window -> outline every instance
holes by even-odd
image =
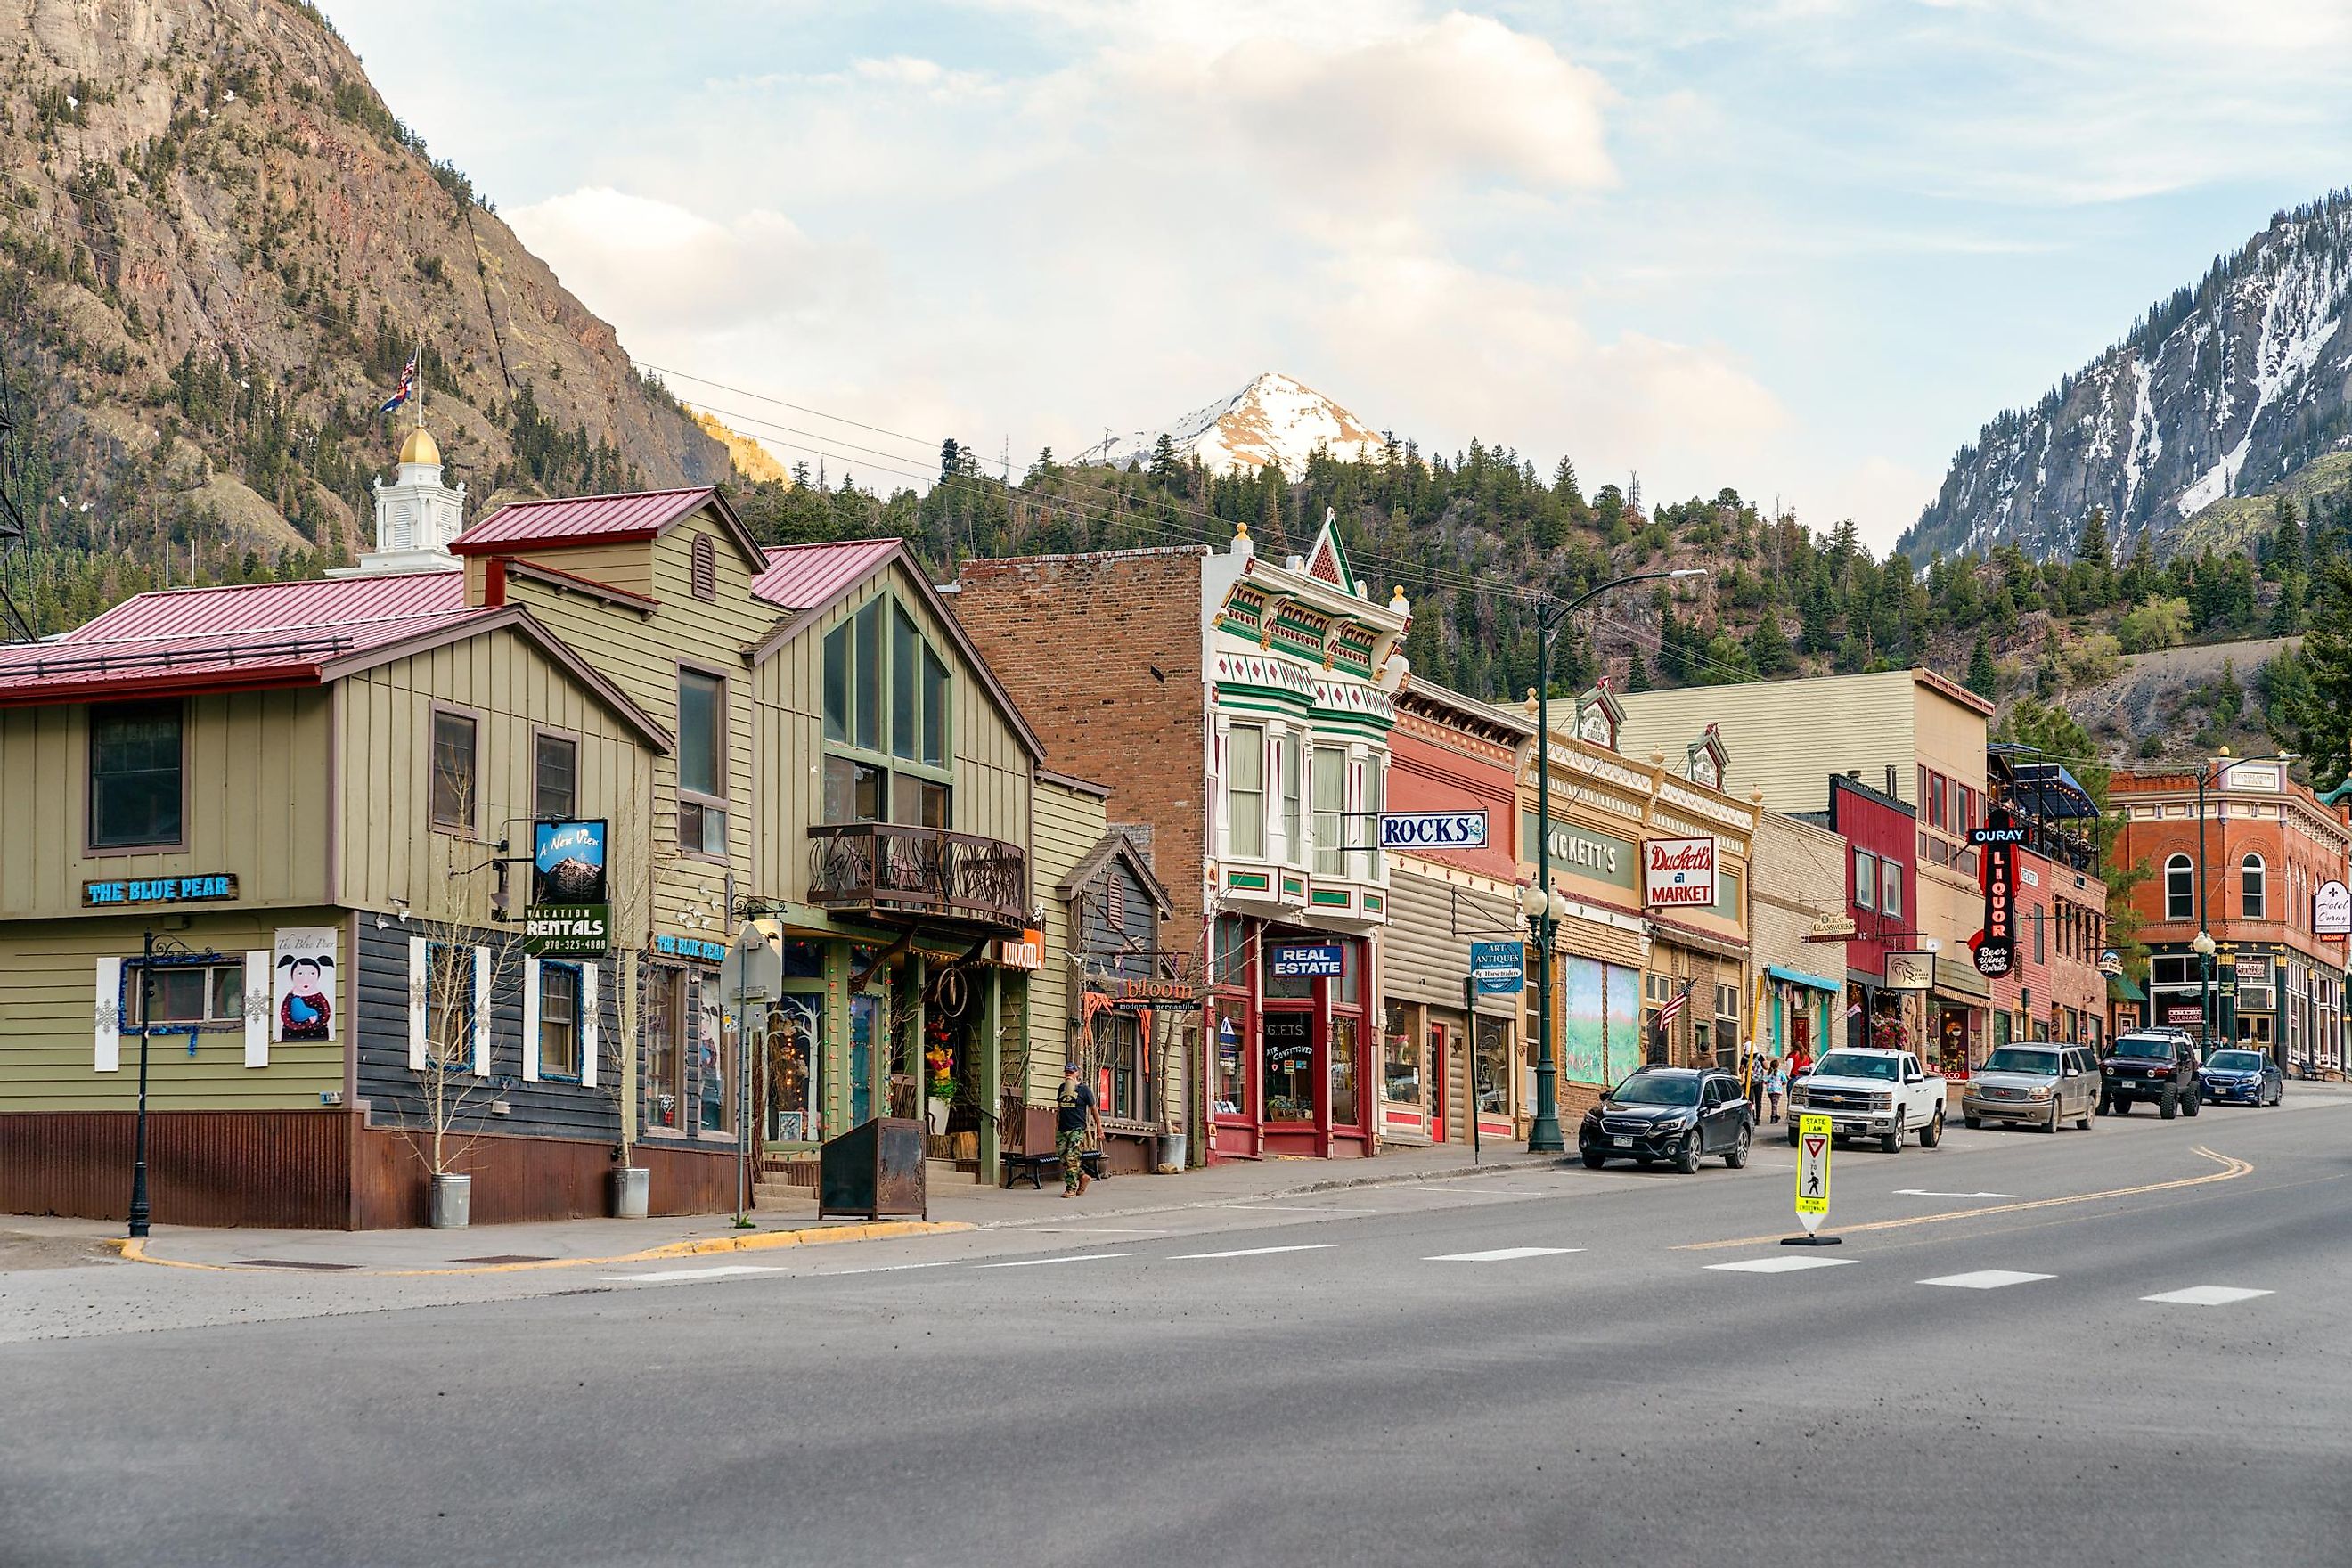
[[[1262,1024],[1265,1120],[1272,1121],[1311,1121],[1316,1114],[1313,1102],[1314,1055],[1312,1041],[1312,1015],[1304,1011],[1266,1014]]]
[[[1674,994],[1673,977],[1669,974],[1651,973],[1644,976],[1645,999],[1650,1005],[1661,1006],[1671,1000]]]
[[[1853,851],[1853,902],[1858,909],[1870,910],[1877,909],[1877,874],[1879,860],[1868,850],[1857,847]]]
[[[473,828],[477,794],[477,725],[469,715],[437,710],[433,716],[430,805],[433,826],[467,831]]]
[[[1938,828],[1946,827],[1948,824],[1946,803],[1945,781],[1941,775],[1922,769],[1924,781],[1922,790],[1930,826]]]
[[[89,844],[93,848],[177,845],[183,837],[183,709],[177,702],[96,707],[89,709]]]
[[[225,1026],[243,1022],[245,970],[241,963],[154,965],[147,986],[147,1022],[158,1026]],[[134,1030],[142,1023],[139,961],[126,962],[123,973],[124,1027]]]
[[[1347,1016],[1337,1016],[1330,1019],[1328,1043],[1331,1118],[1335,1125],[1358,1126],[1364,1121],[1359,1093],[1359,1061],[1360,1019]]]
[[[726,1029],[715,985],[706,990],[699,976],[690,976],[685,985],[691,1005],[698,1130],[725,1132],[731,1127],[735,1084],[734,1080],[731,1036]]]
[[[824,761],[824,821],[828,824],[878,822],[884,819],[883,786],[887,774],[880,768],[843,756],[828,755]]]
[[[728,814],[725,807],[727,773],[725,684],[719,678],[683,668],[678,674],[677,814],[679,847],[688,854],[724,858],[728,851]]]
[[[1510,1068],[1509,1033],[1506,1020],[1481,1015],[1473,1017],[1478,1111],[1491,1115],[1507,1115],[1509,1110],[1508,1081]]]
[[[948,762],[949,683],[947,666],[927,645],[922,650],[922,734],[921,761],[928,765],[944,767]]]
[[[890,820],[899,824],[944,829],[950,826],[950,787],[945,784],[903,773],[893,776],[893,805]]]
[[[1138,1122],[1157,1120],[1151,1106],[1148,1075],[1145,1071],[1139,1018],[1129,1013],[1108,1013],[1097,1017],[1097,1027],[1100,1057],[1110,1071],[1110,1090],[1102,1114]]]
[[[856,721],[854,742],[863,750],[881,752],[884,742],[880,714],[884,668],[884,601],[877,600],[863,606],[853,618],[856,669],[852,684]]]
[[[815,1142],[820,1136],[813,1092],[815,1064],[824,1058],[824,998],[821,994],[794,993],[782,996],[772,1007],[766,1037],[768,1140],[789,1142]]]
[[[1255,859],[1265,859],[1264,734],[1261,725],[1233,725],[1229,731],[1227,765],[1228,828],[1228,852],[1234,857]]]
[[[1422,1098],[1421,1073],[1421,1043],[1414,1036],[1412,1019],[1407,1007],[1394,1002],[1387,1005],[1383,1058],[1382,1098],[1387,1100],[1419,1105]]]
[[[2194,895],[2191,863],[2187,854],[2175,854],[2168,858],[2165,868],[2166,916],[2167,921],[2183,921],[2194,919]]]
[[[1346,753],[1341,747],[1318,746],[1313,749],[1314,769],[1312,783],[1314,853],[1313,868],[1318,875],[1342,876],[1346,864],[1343,806],[1343,793]]]
[[[648,983],[647,1031],[647,1068],[645,1089],[644,1121],[649,1129],[681,1131],[685,1103],[684,998],[686,973],[673,966],[652,969]]]
[[[1969,807],[1969,791],[1957,780],[1946,780],[1946,825],[1957,836],[1964,834]]]
[[[570,738],[542,733],[536,737],[534,750],[534,815],[540,821],[571,820],[577,811],[577,743]]]
[[[2260,855],[2248,853],[2242,859],[2241,868],[2242,882],[2242,917],[2247,921],[2266,919],[2266,866]]]
[[[2046,923],[2046,910],[2037,908],[2032,911],[2034,931],[2034,961],[2039,963],[2046,961],[2044,927]]]
[[[426,1047],[446,1062],[461,1062],[472,1059],[472,1037],[474,953],[469,946],[434,942],[426,947],[425,1006]]]
[[[887,595],[866,604],[827,634],[824,641],[821,690],[823,731],[828,748],[866,753],[865,757],[826,757],[826,820],[831,823],[885,821],[944,828],[951,826],[951,790],[944,774],[951,761],[950,710],[953,699],[947,665],[928,643],[913,616]],[[923,770],[936,770],[940,775],[919,783]]]
[[[709,534],[697,535],[692,542],[690,559],[690,587],[693,597],[707,602],[715,601],[717,596],[715,557],[715,542]]]
[[[917,732],[919,718],[919,639],[913,623],[903,609],[894,608],[892,618],[891,671],[892,688],[892,754],[912,760],[917,753]]]
[[[1233,915],[1219,915],[1213,930],[1213,981],[1221,985],[1241,986],[1248,984],[1246,922],[1243,917]]]
[[[1904,871],[1899,863],[1889,860],[1880,863],[1879,906],[1882,912],[1892,917],[1901,917],[1904,912]]]
[[[1245,1004],[1231,999],[1216,1002],[1213,1009],[1216,1033],[1215,1112],[1225,1115],[1244,1115],[1248,1096],[1246,1064],[1243,1045],[1246,1026]]]
[[[1301,741],[1297,731],[1286,731],[1281,737],[1279,761],[1286,861],[1294,864],[1304,864],[1307,858],[1306,844],[1302,833],[1302,810],[1304,789]]]
[[[573,965],[543,963],[540,969],[540,1062],[542,1078],[578,1079],[582,1076],[581,971]]]
[[[1736,1026],[1741,1016],[1741,995],[1739,986],[1717,984],[1716,988],[1716,1011],[1717,1017]]]

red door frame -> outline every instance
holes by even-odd
[[[1424,1052],[1428,1061],[1428,1083],[1434,1091],[1429,1095],[1429,1123],[1433,1144],[1447,1143],[1447,1111],[1449,1101],[1449,1086],[1446,1073],[1447,1031],[1444,1022],[1432,1018],[1426,1024],[1427,1039],[1424,1044]]]

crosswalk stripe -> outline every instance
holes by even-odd
[[[1298,1252],[1328,1248],[1333,1244],[1305,1244],[1301,1245],[1275,1246],[1181,1255],[1176,1255],[1170,1260],[1194,1260],[1232,1258]]]
[[[2144,1302],[2208,1306],[2225,1305],[2273,1294],[2272,1290],[2207,1285],[2142,1297]]]
[[[1987,1269],[1936,1278],[1916,1281],[1922,1285],[1987,1290],[2052,1279],[2048,1274],[1997,1269]]]
[[[1774,1274],[1852,1264],[1860,1260],[1848,1258],[1788,1255],[1748,1259],[1706,1266],[1710,1270]]]
[[[1043,1266],[1138,1256],[1135,1252],[1129,1251],[1012,1260],[978,1265],[979,1268],[989,1268]]]
[[[1429,1257],[1423,1261],[1489,1262],[1516,1260],[1537,1257],[1562,1255],[1581,1252],[1582,1248],[1535,1247],[1516,1247]]]
[[[681,1268],[635,1274],[608,1275],[606,1279],[618,1281],[646,1282],[695,1279],[712,1279],[729,1276],[769,1274],[786,1271],[778,1268],[749,1265],[734,1265],[691,1268]]]

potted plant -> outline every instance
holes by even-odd
[[[938,1135],[946,1134],[949,1115],[956,1089],[953,1054],[943,1025],[935,1025],[925,1055],[929,1132]]]

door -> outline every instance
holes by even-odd
[[[1433,1142],[1441,1144],[1448,1142],[1448,1079],[1446,1030],[1442,1024],[1431,1024],[1427,1028],[1425,1064],[1427,1110]]]
[[[1736,1136],[1731,1121],[1737,1114],[1734,1088],[1727,1080],[1711,1078],[1703,1082],[1699,1125],[1702,1152],[1714,1153],[1727,1148]]]

